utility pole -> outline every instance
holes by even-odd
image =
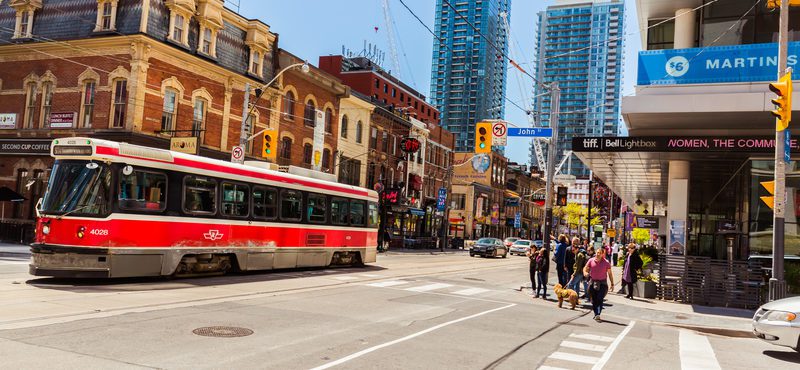
[[[551,109],[549,117],[549,125],[552,129],[553,133],[549,143],[548,150],[546,177],[545,215],[544,245],[547,251],[553,250],[550,245],[551,241],[553,214],[553,189],[555,166],[555,162],[557,150],[559,103],[560,105],[560,90],[557,82],[552,82],[550,86],[550,95]]]
[[[588,185],[588,198],[587,221],[587,239],[590,243],[590,245],[593,245],[592,237],[591,222],[592,216],[591,218],[592,200],[592,173],[590,172],[589,180]]]
[[[246,131],[247,121],[249,117],[250,108],[249,105],[249,97],[251,88],[249,82],[245,84],[243,104],[242,122],[241,125],[239,145],[244,149],[247,143],[248,135]]]
[[[786,297],[786,284],[784,277],[785,202],[786,204],[785,181],[784,145],[788,129],[776,130],[775,145],[774,180],[774,189],[775,193],[773,223],[773,244],[772,275],[769,282],[769,302]],[[789,21],[789,1],[781,1],[780,6],[779,35],[778,78],[783,77],[787,72],[787,57]]]
[[[447,245],[449,233],[449,217],[450,203],[453,199],[452,194],[452,178],[454,170],[454,166],[449,166],[446,170],[445,181],[444,185],[447,189],[447,196],[445,200],[445,208],[442,220],[440,233],[441,243],[440,241],[441,251],[444,251]],[[466,230],[466,224],[465,227]]]

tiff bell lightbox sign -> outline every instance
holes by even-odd
[[[778,43],[768,43],[766,44],[754,44],[681,49],[655,50],[640,52],[638,60],[638,85],[700,84],[705,83],[746,82],[775,81],[778,62]],[[800,51],[800,42],[789,42],[788,47],[788,67],[795,67],[798,62]]]
[[[572,151],[577,152],[733,152],[766,153],[774,153],[774,137],[760,136],[749,137],[741,136],[723,136],[689,137],[673,136],[669,137],[573,137],[572,142]],[[791,139],[790,144],[792,152],[800,152],[800,142],[796,139]]]

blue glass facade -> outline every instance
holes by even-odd
[[[536,77],[541,82],[548,85],[556,80],[561,91],[559,110],[560,114],[557,150],[557,161],[562,160],[564,151],[571,149],[571,139],[575,136],[617,136],[620,124],[620,100],[623,59],[624,5],[621,0],[593,3],[589,1],[573,5],[553,6],[538,14],[538,36],[536,48]],[[549,125],[551,106],[548,90],[540,86],[535,87],[534,111],[538,113],[538,121],[545,126]],[[577,158],[573,157],[570,174],[580,177],[588,177],[589,171]],[[534,151],[531,147],[531,163],[536,163]],[[568,173],[566,164],[561,172]]]
[[[436,0],[435,33],[442,41],[434,39],[432,63],[431,94],[431,102],[440,111],[441,125],[455,135],[455,150],[461,152],[469,152],[474,150],[474,130],[476,122],[483,119],[501,119],[504,115],[504,102],[507,60],[502,55],[507,55],[508,43],[506,28],[501,14],[509,16],[510,0]],[[486,42],[481,34],[490,40],[500,52]],[[476,27],[481,32],[476,32],[470,23]]]

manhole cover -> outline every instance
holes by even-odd
[[[247,336],[253,334],[252,330],[245,328],[238,327],[218,326],[214,326],[210,327],[204,327],[198,328],[193,330],[193,333],[197,335],[211,337],[240,337]]]

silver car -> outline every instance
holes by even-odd
[[[778,300],[765,304],[758,309],[753,319],[753,331],[756,336],[763,340],[776,345],[790,347],[800,352],[800,296]]]
[[[527,240],[521,239],[516,241],[511,245],[509,253],[512,255],[519,255],[524,256],[529,252],[532,245],[532,240]]]

